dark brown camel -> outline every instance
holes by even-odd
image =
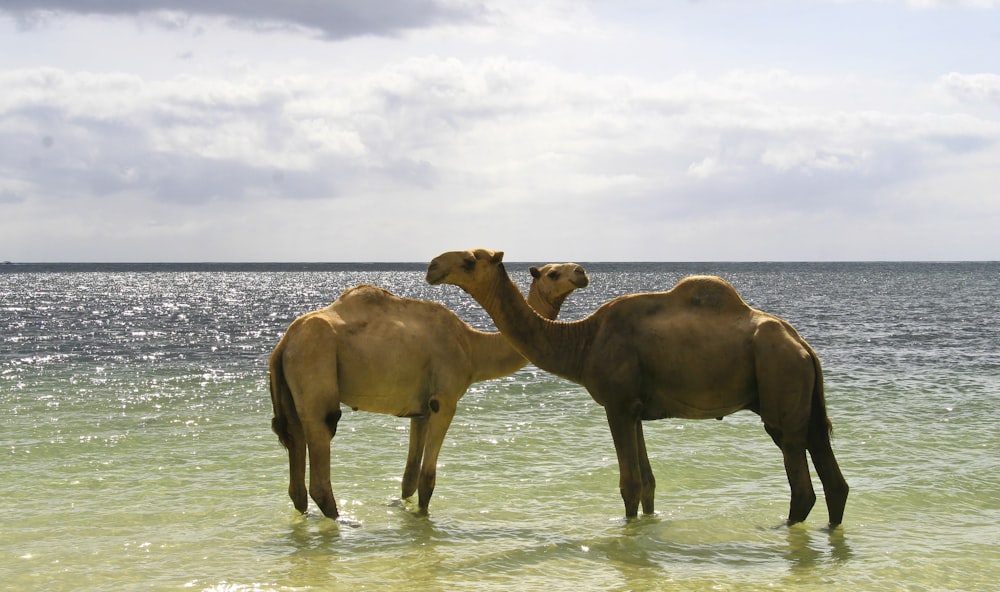
[[[786,321],[748,306],[728,282],[716,277],[689,277],[667,292],[628,295],[611,300],[584,319],[574,322],[554,322],[535,315],[509,278],[502,263],[502,252],[479,249],[444,253],[430,262],[426,280],[432,284],[452,284],[462,288],[480,303],[514,347],[536,366],[587,388],[595,401],[604,407],[618,457],[621,493],[627,517],[636,517],[640,501],[644,513],[653,513],[655,483],[643,436],[642,421],[671,417],[697,419],[718,418],[747,408],[760,416],[769,435],[782,451],[791,493],[788,523],[804,522],[817,499],[809,475],[806,451],[810,454],[824,489],[831,527],[841,523],[849,489],[832,451],[820,361],[812,349]]]

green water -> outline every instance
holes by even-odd
[[[262,273],[0,275],[4,329],[0,377],[0,589],[21,590],[706,590],[813,589],[892,590],[987,590],[1000,578],[1000,504],[997,345],[996,267],[974,275],[954,325],[945,332],[933,326],[948,303],[919,298],[893,306],[894,286],[952,281],[952,275],[863,269],[794,276],[782,268],[729,272],[743,293],[772,311],[792,289],[800,290],[781,314],[795,323],[824,358],[835,451],[852,489],[843,527],[828,532],[822,496],[806,523],[786,528],[788,490],[779,453],[750,412],[704,422],[667,420],[646,424],[646,436],[657,481],[657,514],[626,522],[617,488],[617,465],[603,413],[580,388],[529,367],[509,378],[475,385],[461,402],[443,449],[429,517],[415,514],[415,502],[398,500],[409,421],[347,410],[333,444],[333,483],[344,521],[296,513],[287,496],[287,457],[270,430],[265,357],[292,316],[360,281],[377,281],[396,292],[423,289],[412,275]],[[566,312],[571,318],[605,299],[626,273],[642,288],[653,271],[591,271],[592,285]],[[848,302],[836,295],[845,283],[884,282],[865,299]],[[419,297],[440,297],[474,315],[463,294],[427,291]]]

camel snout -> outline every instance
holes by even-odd
[[[441,271],[436,261],[433,261],[429,264],[425,279],[428,284],[435,285],[442,283],[446,274]]]

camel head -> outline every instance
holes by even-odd
[[[584,268],[578,264],[572,263],[555,264],[546,264],[540,268],[532,266],[529,270],[538,288],[547,302],[560,303],[574,290],[586,287],[589,283],[589,279]]]
[[[480,248],[471,250],[446,252],[433,259],[429,265],[426,277],[427,282],[432,285],[453,284],[474,295],[479,289],[493,284],[500,278],[508,279],[502,263],[503,252]],[[585,287],[590,283],[584,267],[574,263],[562,263],[530,268],[534,287],[539,290],[545,301],[558,306],[574,290]]]
[[[503,252],[480,248],[472,250],[446,252],[433,259],[428,266],[426,280],[430,285],[453,284],[470,293],[478,286],[487,285],[494,281],[500,271],[506,274],[502,264]]]

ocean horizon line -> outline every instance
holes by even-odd
[[[405,272],[424,271],[429,262],[415,261],[329,261],[246,261],[108,262],[21,262],[3,261],[0,265],[0,273],[173,272],[356,272],[360,271],[387,272],[401,271]],[[991,260],[950,261],[946,260],[872,260],[758,261],[595,261],[575,260],[593,272],[644,268],[667,272],[707,273],[712,271],[749,270],[765,267],[788,269],[799,267],[803,269],[831,270],[837,268],[923,266],[930,268],[964,266],[994,266],[1000,262]],[[530,266],[553,262],[537,260],[533,261],[504,261],[508,269],[516,273]]]

